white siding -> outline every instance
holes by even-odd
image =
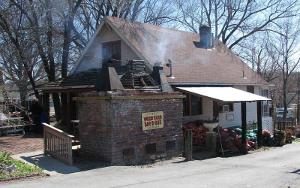
[[[241,103],[234,103],[234,111],[232,112],[224,113],[220,113],[219,116],[219,122],[220,126],[225,127],[237,126],[241,126]],[[257,121],[257,119],[256,106],[257,106],[256,102],[250,102],[252,103],[247,102],[246,105],[247,114],[246,119],[247,123],[251,124],[252,123]],[[232,117],[233,115],[233,119],[232,119],[228,117]]]
[[[224,127],[237,126],[241,126],[241,103],[235,103],[234,106],[234,110],[233,112],[225,113],[220,113],[219,116],[219,122],[220,126]],[[247,102],[246,105],[247,114],[246,119],[247,123],[251,124],[257,122],[257,103],[255,102],[250,102],[252,103]],[[266,127],[268,123],[269,125],[270,123],[270,118],[264,116],[263,127]],[[260,95],[261,90],[259,87],[254,87],[254,93]],[[239,86],[234,88],[240,89],[246,91],[248,87],[244,86]],[[231,118],[233,114],[233,120],[227,120],[226,116],[231,116]],[[271,120],[272,122],[272,117]]]
[[[112,31],[108,26],[104,25],[99,33],[87,51],[87,52],[82,58],[80,63],[76,69],[76,73],[77,72],[85,71],[92,68],[101,68],[102,66],[102,62],[101,64],[102,58],[102,47],[101,43],[106,42],[121,40],[121,38],[117,36],[118,35]],[[125,65],[128,60],[135,59],[140,59],[131,49],[124,41],[121,41],[121,54],[122,64]]]

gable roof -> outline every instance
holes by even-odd
[[[106,17],[105,20],[119,36],[125,42],[147,62],[153,65],[156,63],[162,63],[164,66],[168,61],[169,58],[172,62],[173,70],[173,78],[168,78],[169,83],[181,85],[184,84],[205,84],[238,85],[266,85],[267,83],[263,79],[238,57],[231,52],[228,48],[219,41],[214,41],[214,49],[208,49],[198,48],[194,43],[200,41],[200,37],[199,34],[160,27],[149,24],[144,24],[136,22],[129,22],[119,18],[113,17]],[[168,68],[164,67],[166,74],[168,74]]]
[[[117,36],[130,47],[133,52],[151,66],[157,63],[163,64],[165,73],[169,74],[169,68],[165,66],[169,58],[172,62],[173,77],[167,79],[170,84],[177,85],[269,85],[266,81],[246,64],[223,44],[219,40],[214,41],[214,48],[210,49],[199,48],[194,44],[200,41],[200,36],[196,33],[181,31],[173,29],[169,29],[149,24],[145,24],[136,22],[130,22],[120,18],[112,17],[106,17],[93,36],[86,47],[77,63],[74,67],[67,79],[63,80],[62,85],[94,85],[96,78],[96,70],[73,74],[82,61],[83,58],[91,46],[104,25],[108,25]]]

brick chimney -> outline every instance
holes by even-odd
[[[211,32],[211,28],[210,27],[205,25],[201,25],[199,28],[200,41],[199,46],[201,48],[203,48],[208,49],[213,47],[213,37]]]

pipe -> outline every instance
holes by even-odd
[[[168,60],[168,64],[167,62],[166,66],[169,67],[169,75],[166,75],[166,77],[172,77],[173,76],[172,69],[172,62],[169,58]]]

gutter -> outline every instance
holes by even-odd
[[[250,83],[248,84],[244,84],[240,83],[242,84],[230,83],[203,83],[187,82],[184,83],[180,82],[170,82],[168,83],[172,86],[245,86],[249,85],[258,86],[268,86],[272,87],[270,85],[260,84],[255,83],[257,84]]]

